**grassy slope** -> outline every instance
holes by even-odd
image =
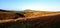
[[[13,22],[11,23],[7,23],[3,25],[0,24],[0,28],[60,28],[59,22],[60,18],[60,15],[55,16],[57,15],[53,16],[41,17],[32,19],[31,17],[32,20],[28,20],[21,22],[18,21],[14,23]],[[25,13],[26,18],[27,17],[33,16],[34,17],[36,15],[40,16],[37,14],[45,14],[56,13],[60,13],[60,12],[49,12],[51,13],[47,12],[49,13],[45,12],[36,12],[30,13],[29,12]],[[28,18],[28,19],[29,19],[30,18]],[[40,27],[40,25],[41,25],[41,26]]]
[[[35,18],[30,18],[32,19],[28,20],[21,22],[23,21],[20,22],[18,21],[14,23],[13,22],[11,23],[7,23],[1,26],[3,28],[60,28],[60,15],[57,15],[53,16],[48,16]],[[29,18],[28,17],[28,19],[29,19]]]

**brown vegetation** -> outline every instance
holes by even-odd
[[[60,14],[58,14],[56,15],[46,16],[33,18],[21,18],[15,19],[18,21],[13,21],[13,20],[10,22],[2,23],[5,25],[13,24],[17,24],[18,25],[20,23],[25,22],[31,25],[31,28],[43,28],[44,26],[50,28],[55,28],[57,24],[60,26],[59,23],[60,25]],[[53,25],[54,25],[54,26],[53,27]]]
[[[0,20],[7,19],[13,19],[15,17],[16,13],[10,12],[0,12]]]
[[[50,16],[46,16],[42,17],[32,18],[29,20],[27,18],[27,22],[30,24],[32,24],[30,25],[34,27],[32,28],[43,28],[45,26],[49,28],[55,27],[57,26],[52,26],[58,24],[60,27],[59,23],[60,25],[60,14],[58,15]],[[35,25],[33,24],[38,23]]]
[[[26,17],[23,18],[21,17],[14,19],[13,18],[17,17],[16,16],[16,13],[10,12],[0,12],[0,16],[1,14],[0,19],[0,20],[3,19],[12,19],[14,20],[7,20],[6,22],[6,20],[2,22],[0,22],[0,25],[4,24],[3,25],[13,24],[17,24],[21,22],[25,22],[31,25],[32,27],[30,28],[43,28],[45,26],[49,28],[55,27],[52,25],[57,24],[59,25],[60,23],[60,13],[46,13],[34,12],[29,13],[29,12],[24,14]],[[3,18],[3,17],[4,17],[5,18]]]

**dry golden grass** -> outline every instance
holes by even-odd
[[[10,12],[0,12],[0,20],[7,19],[11,19],[15,17],[16,13]]]
[[[51,16],[60,14],[60,13],[56,13],[52,12],[50,13],[46,12],[48,13],[38,12],[25,12],[24,15],[26,17],[22,18],[21,17],[13,20],[13,21],[21,20],[25,20],[34,18],[46,16]],[[16,13],[12,12],[0,12],[0,19],[11,19],[15,18]],[[2,20],[7,22],[8,20],[7,21],[5,20]],[[11,20],[8,21],[12,21],[12,20]]]
[[[15,15],[15,13],[11,13],[11,12],[3,12],[4,13],[0,12],[0,14],[2,16],[3,19],[8,19],[8,20],[0,20],[0,24],[4,24],[2,27],[5,26],[7,27],[7,26],[10,26],[10,24],[13,25],[13,24],[17,24],[21,28],[20,26],[21,25],[20,22],[25,24],[23,24],[24,26],[23,26],[25,28],[26,27],[30,28],[31,25],[31,28],[43,28],[45,25],[46,27],[51,28],[52,27],[54,28],[54,26],[53,26],[54,24],[59,24],[60,23],[60,13],[54,13],[54,12],[51,12],[51,13],[42,13],[42,12],[26,12],[24,14],[26,16],[23,18],[20,17],[20,18],[17,18],[17,19],[12,19],[12,18],[14,18]],[[7,18],[7,17],[9,17]],[[1,18],[1,17],[0,18]],[[4,18],[3,17],[4,17]],[[10,19],[11,18],[11,19]],[[20,25],[19,25],[20,24]],[[12,26],[13,27],[13,26]],[[16,26],[15,26],[16,27]],[[28,27],[29,26],[29,27]]]
[[[25,12],[24,16],[25,14],[25,17],[38,17],[39,16],[40,17],[45,16],[49,16],[53,15],[60,14],[60,13],[50,12]]]

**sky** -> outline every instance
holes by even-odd
[[[0,0],[0,9],[11,10],[21,11],[27,9],[35,10],[42,11],[60,11],[60,0]]]

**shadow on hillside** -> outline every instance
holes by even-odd
[[[19,13],[17,12],[13,12],[9,11],[9,12],[5,10],[0,10],[0,20],[11,19],[15,19],[21,17],[25,17],[24,14]]]

